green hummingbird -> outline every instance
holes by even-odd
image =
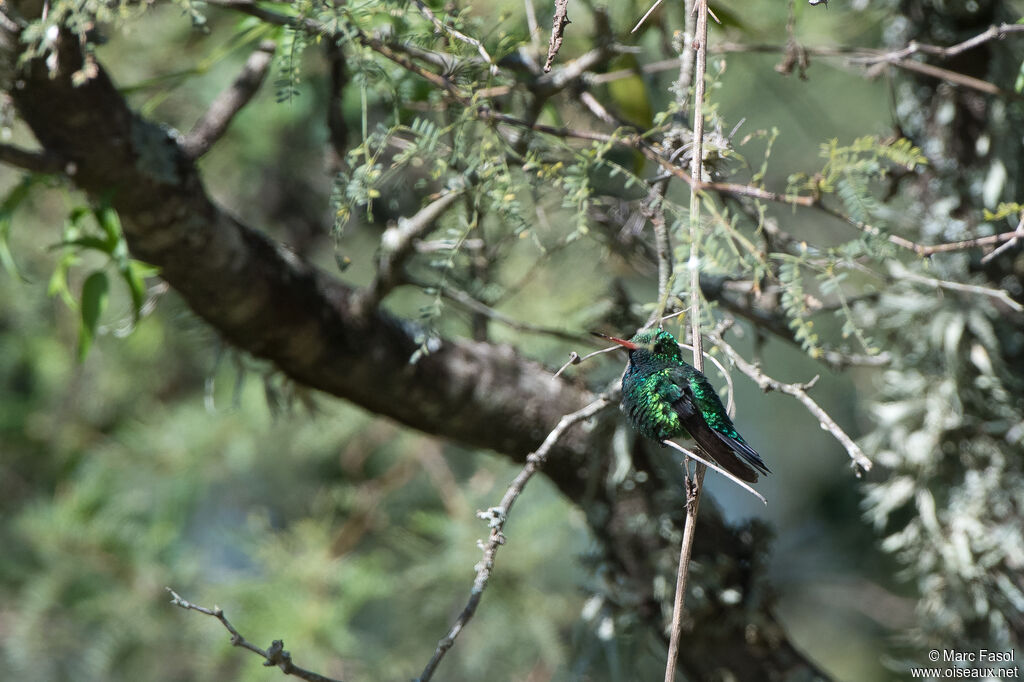
[[[630,362],[622,378],[622,408],[632,425],[639,433],[664,445],[665,440],[690,436],[710,458],[724,469],[743,481],[756,483],[759,473],[768,474],[769,470],[759,455],[736,430],[719,397],[705,375],[684,360],[676,339],[667,330],[641,330],[629,340],[593,333],[627,348]]]

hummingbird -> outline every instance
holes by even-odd
[[[673,335],[662,329],[640,330],[630,341],[593,332],[593,334],[618,344],[629,351],[629,363],[622,380],[622,408],[634,429],[644,436],[663,444],[667,439],[690,436],[712,460],[739,479],[752,483],[757,481],[758,473],[767,474],[771,472],[758,454],[737,431],[719,397],[705,375],[684,360],[679,346]]]

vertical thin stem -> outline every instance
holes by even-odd
[[[706,0],[695,0],[696,23],[692,45],[695,50],[693,128],[693,155],[691,165],[691,175],[696,182],[691,185],[690,206],[690,253],[688,265],[690,272],[690,308],[694,366],[699,370],[703,371],[703,347],[701,331],[701,318],[699,276],[698,243],[700,235],[700,196],[698,188],[703,176],[702,168],[703,144],[703,102],[705,87],[707,24],[708,9]],[[698,461],[693,477],[687,479],[686,516],[680,553],[669,648],[664,681],[673,682],[678,658],[689,566],[696,529],[696,520],[706,467]]]
[[[686,94],[692,79],[694,60],[694,48],[693,42],[695,31],[695,21],[694,0],[684,0],[684,38],[680,60],[680,69],[676,85],[678,101],[685,106],[686,100]]]

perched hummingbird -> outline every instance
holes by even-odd
[[[639,331],[630,341],[595,333],[626,348],[629,353],[629,363],[622,380],[622,408],[634,428],[643,435],[660,443],[678,437],[691,437],[709,457],[724,469],[746,482],[757,482],[758,473],[769,474],[769,470],[756,451],[750,447],[736,430],[719,397],[704,374],[684,360],[676,339],[668,332],[659,329]]]

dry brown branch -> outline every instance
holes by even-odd
[[[927,277],[910,271],[899,263],[890,263],[890,269],[894,278],[903,279],[937,288],[977,295],[985,296],[999,301],[1016,312],[1024,312],[1024,306],[1012,298],[1006,291],[987,287]]]
[[[1013,231],[952,242],[930,245],[921,244],[897,235],[887,234],[879,227],[862,222],[844,214],[816,200],[812,206],[836,218],[846,222],[864,233],[874,236],[884,236],[891,243],[902,248],[913,252],[922,257],[926,257],[939,253],[955,252],[972,248],[997,245],[1017,238],[1021,236],[1021,226]]]
[[[269,68],[277,45],[272,41],[263,41],[247,60],[242,70],[231,85],[217,96],[209,108],[197,122],[183,140],[182,145],[187,157],[194,159],[201,157],[222,137],[233,118],[253,97],[264,80]]]
[[[1012,234],[1014,235],[1012,238],[982,257],[981,263],[985,264],[995,259],[1003,253],[1017,245],[1020,239],[1024,237],[1024,213],[1023,213],[1016,229]]]
[[[1004,90],[994,84],[984,80],[944,68],[925,63],[907,59],[900,59],[887,61],[879,65],[883,67],[887,65],[923,74],[934,78],[996,96],[1013,98],[1018,99],[1024,97],[1018,93]],[[869,68],[868,75],[873,76],[875,71]]]
[[[488,305],[459,289],[451,287],[439,287],[419,282],[410,282],[424,289],[433,287],[438,289],[440,295],[460,306],[471,313],[484,316],[517,331],[549,336],[563,340],[575,342],[583,340],[585,336],[560,329],[535,324],[513,318]]]
[[[568,0],[555,0],[555,11],[552,23],[552,32],[550,37],[547,58],[543,69],[545,73],[549,72],[564,40],[564,31],[566,27],[570,22],[567,15]]]
[[[895,59],[903,59],[917,53],[929,54],[945,58],[953,57],[967,50],[972,49],[992,40],[1001,39],[1008,35],[1018,33],[1024,33],[1024,24],[1009,24],[1005,23],[998,26],[991,26],[985,31],[952,46],[946,47],[919,43],[912,40],[906,47],[896,50],[883,53],[875,57],[876,61],[889,61]]]
[[[193,610],[217,619],[231,635],[231,645],[249,650],[265,659],[263,666],[268,667],[278,667],[285,675],[291,675],[310,682],[340,682],[340,681],[300,667],[293,664],[290,652],[284,650],[283,640],[274,640],[268,649],[264,650],[246,640],[224,615],[223,610],[216,606],[212,609],[194,604],[182,598],[171,587],[164,588],[172,595],[171,604],[186,610]]]
[[[490,529],[489,541],[483,547],[483,556],[476,568],[476,576],[467,603],[446,636],[440,640],[434,654],[416,681],[425,682],[431,679],[437,667],[460,633],[474,615],[489,581],[498,549],[506,540],[503,532],[510,510],[531,478],[543,466],[552,447],[570,427],[595,415],[613,403],[611,396],[602,395],[586,406],[570,414],[564,415],[538,448],[527,456],[526,464],[510,485],[498,506],[477,513],[478,517],[487,521]]]

